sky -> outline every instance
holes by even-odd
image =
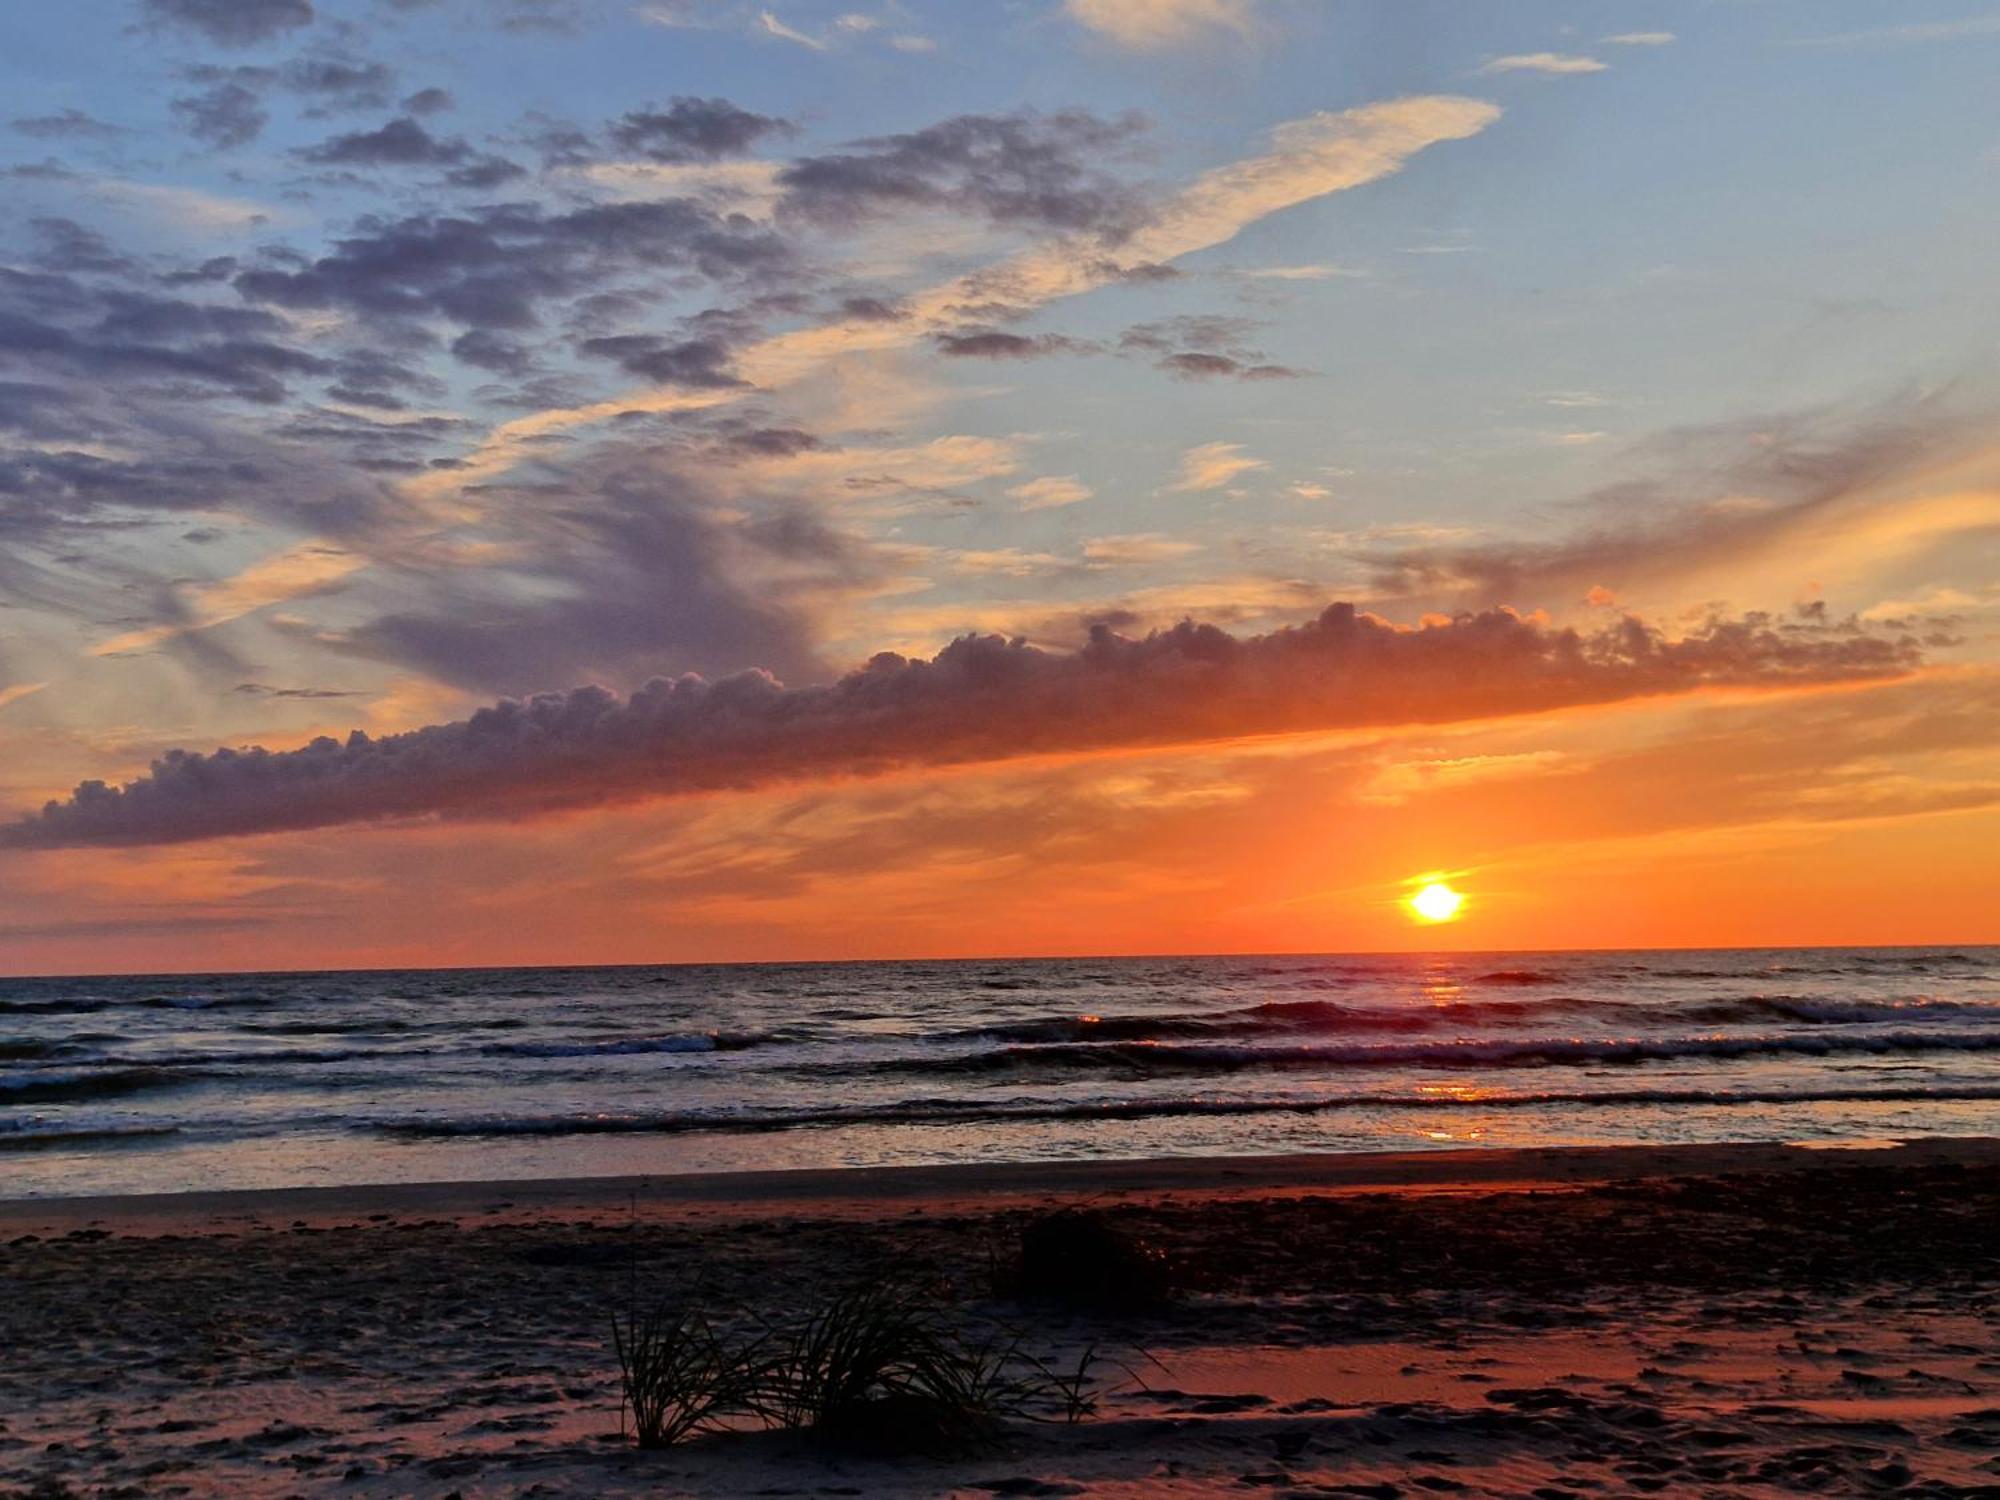
[[[0,14],[0,973],[999,955],[2000,942],[2000,381],[1999,4],[1822,0],[844,0],[93,0]],[[1406,898],[1436,880],[1465,895],[1455,922],[1417,922]]]

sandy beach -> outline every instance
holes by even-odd
[[[311,1190],[0,1202],[0,1493],[30,1495],[1110,1495],[1526,1495],[1767,1493],[2000,1495],[2000,1140],[1960,1140],[1829,1151],[1764,1145],[1112,1162]],[[850,1285],[920,1285],[967,1328],[1002,1325],[1053,1364],[1099,1350],[1097,1409],[1079,1423],[1013,1421],[973,1450],[944,1456],[865,1457],[792,1432],[725,1431],[656,1453],[623,1442],[609,1317],[632,1298],[699,1293],[716,1307],[778,1317]],[[1175,1294],[1157,1307],[1060,1307],[1008,1294],[995,1274],[1029,1225],[1077,1205],[1164,1258]]]

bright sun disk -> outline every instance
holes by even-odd
[[[1430,882],[1407,898],[1407,904],[1418,919],[1428,923],[1444,923],[1457,918],[1464,903],[1464,896],[1442,882]]]

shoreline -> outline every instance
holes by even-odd
[[[2000,1136],[1820,1143],[1754,1142],[1648,1145],[1467,1148],[1451,1150],[1010,1162],[199,1190],[105,1196],[0,1198],[0,1238],[110,1226],[133,1234],[175,1232],[202,1225],[237,1228],[262,1218],[321,1223],[379,1216],[436,1218],[522,1216],[716,1217],[877,1215],[890,1205],[995,1209],[1030,1200],[1155,1198],[1198,1199],[1331,1193],[1489,1191],[1578,1187],[1632,1179],[1824,1170],[1854,1165],[2000,1167]]]

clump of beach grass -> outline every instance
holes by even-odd
[[[624,1409],[631,1412],[638,1447],[668,1447],[701,1433],[741,1425],[805,1432],[845,1449],[877,1454],[962,1452],[995,1442],[1009,1421],[1078,1422],[1095,1413],[1101,1389],[1094,1369],[1103,1362],[1093,1345],[1071,1369],[1059,1370],[1027,1350],[1020,1335],[991,1325],[970,1333],[955,1326],[941,1300],[924,1293],[870,1286],[836,1294],[794,1320],[773,1324],[749,1316],[730,1320],[744,1332],[723,1333],[696,1304],[612,1318]]]
[[[702,1311],[690,1305],[612,1314],[613,1343],[621,1373],[621,1435],[629,1411],[636,1444],[643,1449],[658,1449],[676,1445],[696,1433],[722,1425],[723,1419],[744,1407],[755,1351],[721,1339]]]

